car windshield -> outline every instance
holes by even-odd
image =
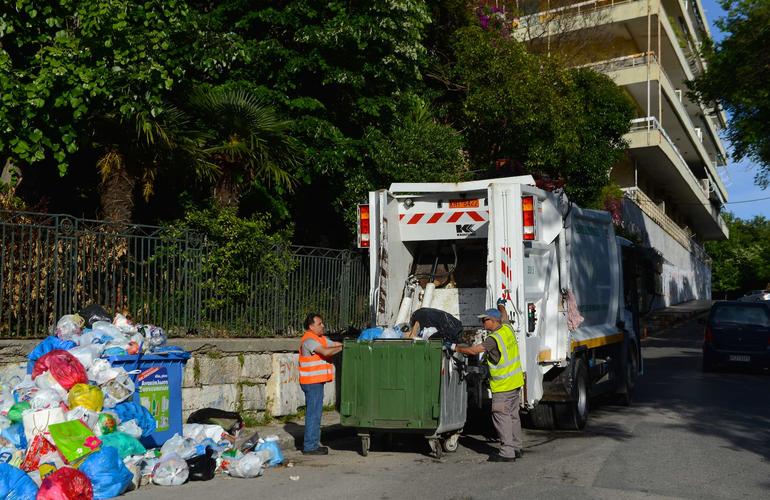
[[[712,317],[712,322],[716,324],[731,323],[735,324],[754,325],[765,327],[770,327],[770,312],[766,308],[758,307],[751,307],[735,305],[715,307]]]

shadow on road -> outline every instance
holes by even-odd
[[[640,379],[636,393],[636,405],[643,406],[662,412],[674,412],[687,423],[670,425],[698,434],[719,437],[728,441],[732,449],[750,451],[770,460],[770,378],[766,374],[729,371],[714,373],[701,372],[700,326],[693,323],[686,329],[679,329],[670,337],[651,339],[644,343],[645,352],[652,354],[644,360],[645,375]],[[660,348],[653,351],[649,348]]]

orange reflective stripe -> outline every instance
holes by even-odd
[[[302,351],[302,345],[306,340],[311,339],[316,341],[324,347],[328,346],[326,337],[321,337],[310,331],[306,331],[302,338],[299,353],[299,380],[300,384],[324,383],[333,381],[333,365],[325,361],[323,357],[317,354],[313,354],[309,356],[303,356]]]

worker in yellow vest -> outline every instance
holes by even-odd
[[[328,455],[328,448],[320,446],[321,420],[323,409],[324,384],[334,380],[334,367],[329,361],[333,356],[342,350],[342,344],[329,340],[325,335],[325,326],[319,313],[309,313],[306,318],[303,325],[305,330],[299,350],[299,381],[306,400],[306,407],[303,454],[310,455]]]
[[[492,404],[491,411],[493,423],[502,443],[498,454],[490,456],[489,461],[496,462],[512,462],[522,457],[522,436],[519,412],[520,404],[520,390],[524,383],[524,379],[515,332],[508,322],[503,322],[504,317],[500,309],[504,310],[504,306],[498,305],[498,309],[487,309],[480,317],[483,327],[490,333],[483,343],[468,347],[463,347],[452,344],[449,349],[468,355],[477,355],[485,352],[490,375],[489,383],[492,394]]]

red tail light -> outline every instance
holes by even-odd
[[[705,331],[704,338],[704,343],[708,343],[710,344],[714,342],[714,338],[713,333],[710,326],[707,326]]]
[[[525,240],[535,240],[536,233],[535,232],[535,204],[533,196],[522,196],[523,238]]]
[[[362,204],[357,206],[358,224],[358,248],[368,248],[370,245],[370,212],[368,204]]]

